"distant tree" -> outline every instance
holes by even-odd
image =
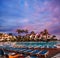
[[[26,28],[25,33],[28,33],[28,30]]]
[[[20,35],[22,34],[20,33],[26,33],[27,35],[28,31],[26,28],[26,30],[22,29],[17,29],[16,31],[18,34],[18,40],[21,40],[19,41],[24,40],[25,37]]]
[[[51,40],[57,39],[55,35],[53,35],[51,39],[53,39]]]
[[[11,33],[7,34],[12,36],[14,34]]]
[[[16,31],[18,34],[23,33],[28,33],[28,30],[24,30],[18,29]]]
[[[46,40],[47,38],[48,33],[49,34],[47,29],[44,29],[44,31],[43,35],[46,35]]]
[[[17,29],[16,31],[19,35],[22,31],[20,29]]]
[[[2,34],[4,33],[0,33],[0,36],[4,35]]]
[[[34,30],[33,32],[32,30],[30,34],[35,34]]]
[[[44,33],[45,35],[48,34],[48,30],[46,29],[44,29]]]

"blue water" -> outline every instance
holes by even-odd
[[[54,41],[55,42],[52,41],[50,42],[17,42],[16,45],[20,45],[28,47],[37,47],[35,46],[39,47],[48,46],[53,46],[57,44],[58,43],[60,42]]]
[[[21,45],[21,46],[25,46],[25,47],[54,47],[56,44],[60,44],[60,41],[50,41],[50,42],[43,42],[41,41],[41,42],[13,42],[13,43],[11,42],[11,45],[9,44],[8,43],[2,46],[2,47],[0,47],[1,49],[2,47],[10,47],[14,43],[19,46]],[[7,44],[8,44],[8,45]]]

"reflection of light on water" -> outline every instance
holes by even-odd
[[[59,40],[56,45],[60,45],[60,44]]]
[[[29,47],[38,47],[36,46],[41,47],[48,46],[46,47],[51,46],[53,46],[58,43],[56,42],[50,41],[52,42],[20,42],[16,44]]]
[[[60,48],[60,43],[59,40],[55,46],[58,48]]]
[[[18,46],[26,46],[26,47],[37,47],[38,46],[38,47],[43,47],[43,46],[53,46],[57,44],[60,44],[60,42],[59,41],[55,41],[53,42],[52,40],[51,42],[6,42],[3,44],[4,46],[14,46],[14,45],[18,45]],[[2,44],[1,45],[2,45]]]

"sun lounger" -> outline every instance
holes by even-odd
[[[51,47],[54,48],[58,48],[55,46]]]
[[[18,51],[22,52],[21,51],[23,52],[28,49],[22,49]]]
[[[36,50],[31,53],[34,54],[40,52],[40,50]]]
[[[14,48],[12,47],[10,47],[6,49],[14,51]]]
[[[24,53],[24,51],[28,50],[26,49],[21,49],[15,52]]]
[[[38,58],[35,56],[29,56],[32,58]]]
[[[43,50],[43,51],[39,53],[44,55],[46,52],[49,52],[46,50]]]
[[[44,50],[40,52],[39,55],[40,57],[41,55],[45,56],[45,57],[46,58],[46,57],[47,56],[49,51],[48,50]]]
[[[29,49],[25,51],[24,50],[25,54],[27,51],[27,53],[33,51],[34,50]]]
[[[36,50],[32,50],[30,51],[26,52],[30,54],[34,51]]]
[[[0,50],[0,56],[3,56],[4,55],[4,51],[2,50]]]
[[[55,46],[49,46],[49,48],[58,48]]]
[[[34,50],[34,51],[29,54],[33,55],[37,55],[41,50]]]

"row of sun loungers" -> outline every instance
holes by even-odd
[[[38,50],[37,48],[35,51],[34,49],[26,49],[26,48],[13,48],[13,47],[4,47],[4,49],[8,50],[9,51],[10,50],[11,51],[19,52],[19,53],[26,54],[26,55],[28,54],[32,56],[32,55],[41,56],[42,55],[46,57],[48,54],[50,52],[48,50]],[[2,47],[3,48],[3,47]]]
[[[48,56],[49,50],[44,49],[40,50],[42,49],[37,49],[31,48],[33,49],[27,48],[23,48],[11,47],[4,46],[0,46],[0,50],[1,49],[9,51],[12,51],[17,52],[21,54],[33,56],[33,55],[36,56],[41,56],[42,55],[46,58],[47,54]],[[54,48],[53,49],[58,47],[54,46],[50,47],[52,46],[48,47],[50,48]],[[42,48],[47,48],[47,46],[46,46]],[[9,52],[5,53],[5,54],[9,54],[7,53]],[[37,48],[39,48],[38,46]]]

